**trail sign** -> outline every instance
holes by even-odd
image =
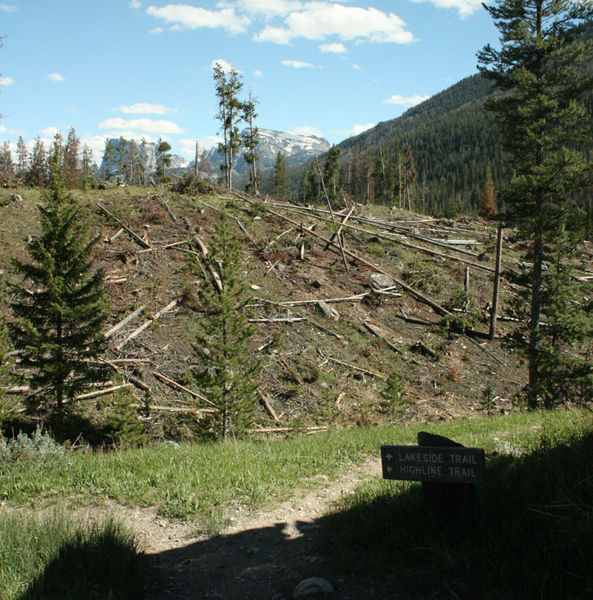
[[[383,479],[414,480],[427,482],[460,483],[478,483],[484,480],[485,472],[485,457],[484,450],[479,448],[428,446],[381,446]]]

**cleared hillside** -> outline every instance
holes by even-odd
[[[251,299],[246,310],[257,329],[249,349],[262,360],[261,397],[256,429],[275,431],[410,420],[433,421],[486,411],[509,411],[525,379],[524,362],[498,339],[490,343],[480,336],[488,330],[496,235],[492,225],[480,220],[447,221],[384,208],[353,206],[333,215],[334,223],[343,223],[344,257],[337,245],[325,248],[336,227],[326,209],[300,207],[218,194],[194,198],[163,191],[120,188],[105,191],[92,191],[81,196],[92,232],[101,235],[96,248],[97,264],[103,268],[111,305],[110,328],[133,316],[109,337],[109,349],[105,359],[113,369],[113,384],[131,383],[119,393],[84,402],[99,418],[115,414],[122,402],[131,402],[151,434],[182,437],[194,434],[197,412],[208,408],[188,383],[187,370],[201,360],[194,343],[196,327],[203,310],[196,297],[197,287],[210,284],[201,244],[208,247],[223,201],[228,203],[242,247],[244,276]],[[9,273],[11,257],[24,255],[27,235],[36,235],[36,191],[22,191],[23,201],[1,206],[0,266]],[[394,371],[404,382],[404,396],[400,401],[386,383]],[[503,280],[500,314],[504,315],[515,290]],[[504,265],[511,269],[517,260],[514,246],[505,242]],[[499,334],[512,330],[514,323],[500,322]],[[470,324],[475,331],[469,335],[454,332]],[[324,301],[331,310],[323,312],[318,301]],[[394,279],[376,279],[378,273]],[[9,397],[19,403],[18,393]]]

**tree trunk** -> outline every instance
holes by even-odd
[[[534,253],[533,262],[531,305],[529,332],[529,346],[528,350],[529,362],[528,406],[533,409],[537,407],[539,387],[538,365],[538,359],[540,336],[540,322],[542,282],[543,244],[542,234],[540,230],[535,234],[534,245]]]

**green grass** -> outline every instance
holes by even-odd
[[[395,593],[403,593],[415,598],[471,598],[475,600],[583,598],[593,598],[593,574],[590,568],[593,545],[593,419],[590,413],[543,413],[537,430],[535,420],[526,430],[527,436],[508,429],[489,437],[499,452],[488,456],[486,481],[478,489],[478,510],[476,516],[460,515],[458,519],[444,518],[430,512],[424,504],[420,483],[371,481],[337,506],[335,512],[324,520],[324,549],[338,570],[384,578],[392,584]],[[485,419],[475,422],[471,445],[483,445],[485,429],[491,422]],[[444,428],[455,440],[464,428],[463,422]],[[504,422],[516,426],[522,418]],[[524,425],[538,415],[534,413]]]
[[[161,515],[174,518],[218,517],[227,508],[238,504],[253,508],[269,505],[289,497],[296,487],[306,486],[309,479],[321,474],[332,478],[369,454],[378,456],[380,444],[414,443],[417,430],[424,429],[452,437],[469,446],[483,447],[488,451],[508,452],[517,449],[528,452],[537,447],[543,434],[552,436],[586,427],[588,412],[521,413],[499,418],[486,418],[428,425],[347,429],[311,436],[297,436],[277,441],[235,441],[201,444],[159,444],[143,448],[108,452],[69,453],[63,458],[48,458],[44,461],[26,460],[16,463],[0,463],[0,496],[12,504],[36,503],[41,499],[55,500],[68,497],[84,502],[101,502],[108,498],[133,506],[146,505],[155,506]]]
[[[105,521],[101,523],[80,523],[67,518],[63,511],[57,510],[44,518],[22,513],[0,516],[0,597],[4,600],[36,600],[45,599],[78,600],[82,598],[132,600],[141,599],[143,592],[140,556],[137,545],[131,534],[112,521]]]

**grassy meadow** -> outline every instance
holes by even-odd
[[[433,596],[446,584],[463,598],[552,598],[559,587],[568,585],[575,599],[592,590],[591,574],[583,566],[593,550],[591,527],[593,496],[593,415],[588,410],[575,411],[514,413],[510,415],[421,425],[347,429],[274,441],[232,441],[202,444],[157,444],[141,448],[100,452],[68,451],[61,455],[5,461],[0,465],[0,492],[8,508],[58,506],[65,499],[76,504],[102,504],[108,499],[134,506],[155,506],[162,516],[194,521],[198,530],[214,533],[224,526],[226,510],[240,506],[248,510],[271,507],[299,490],[319,486],[319,474],[336,480],[353,464],[373,454],[379,459],[380,444],[414,444],[419,429],[451,437],[467,446],[482,447],[487,451],[487,481],[479,489],[480,515],[474,519],[463,519],[456,523],[441,523],[423,507],[420,484],[373,479],[335,507],[334,511],[320,521],[333,542],[325,549],[333,569],[354,571],[387,579],[401,593],[420,598]],[[0,514],[0,545],[1,551],[0,597],[9,600],[44,597],[75,598],[77,592],[62,592],[57,596],[33,595],[64,566],[59,554],[79,547],[103,557],[122,555],[116,562],[137,566],[141,555],[133,538],[115,523],[93,524],[71,523],[64,512],[44,523],[33,516],[30,523],[11,511]],[[96,598],[136,598],[138,568],[128,568],[113,575],[112,597],[99,590]],[[84,560],[79,567],[94,570],[97,562]],[[82,581],[94,581],[91,573],[81,575]]]

